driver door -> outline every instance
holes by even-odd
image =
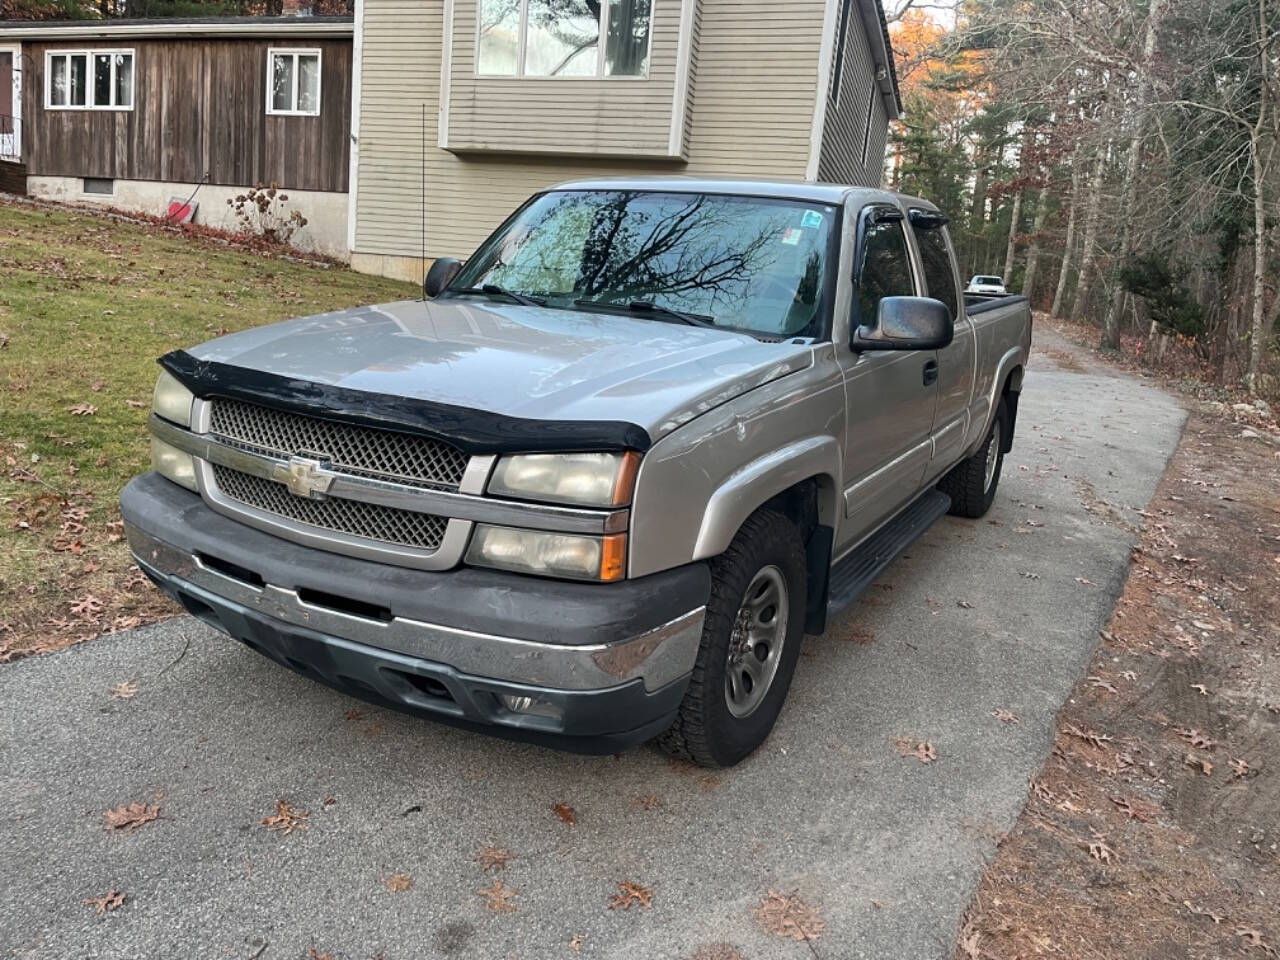
[[[937,351],[911,351],[855,352],[846,346],[840,353],[844,375],[847,412],[844,451],[844,518],[836,544],[837,554],[857,543],[915,497],[921,488],[931,456],[931,433],[937,397]],[[889,296],[921,296],[919,272],[907,237],[904,212],[893,204],[872,204],[859,215],[850,331],[874,318],[880,300]]]

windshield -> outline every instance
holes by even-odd
[[[667,322],[690,322],[780,336],[820,336],[822,331],[830,242],[837,212],[834,206],[774,199],[706,194],[593,190],[550,192],[534,199],[479,249],[448,287],[450,296],[486,288],[545,302],[548,307],[587,309],[600,305]]]
[[[972,282],[978,285],[998,285],[1002,284],[1002,278],[989,276],[976,276]]]

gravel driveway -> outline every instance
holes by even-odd
[[[1038,353],[1027,376],[1016,445],[986,521],[942,520],[824,638],[809,638],[778,728],[760,753],[733,770],[713,773],[674,763],[649,747],[606,758],[582,758],[470,734],[364,705],[302,679],[186,617],[0,668],[0,955],[21,957],[414,958],[444,956],[491,958],[949,958],[960,916],[997,839],[1012,824],[1049,745],[1052,718],[1086,663],[1124,578],[1135,523],[1176,444],[1185,415],[1173,399],[1135,379],[1085,373],[1064,357],[1066,343],[1038,330]],[[809,944],[767,933],[752,912],[771,889],[800,898],[826,926]],[[103,812],[134,802],[159,806],[159,818],[132,830],[107,830]],[[263,826],[281,800],[309,814],[305,828],[286,834]],[[609,909],[623,880],[652,890],[651,908]],[[484,873],[476,853],[491,844],[515,855],[505,869]],[[115,890],[127,895],[121,907],[100,914],[84,900]],[[514,890],[510,911],[494,912],[477,890]],[[925,764],[909,750],[927,740],[937,759]],[[129,699],[114,698],[112,688],[128,680],[137,686]],[[552,808],[572,807],[572,824]]]

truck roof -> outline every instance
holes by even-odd
[[[936,210],[936,206],[927,200],[885,190],[858,186],[802,181],[682,176],[652,176],[648,177],[615,177],[572,180],[556,184],[551,190],[627,190],[727,194],[807,201],[831,204],[842,204],[852,198],[864,203],[877,201],[902,202],[910,206]]]

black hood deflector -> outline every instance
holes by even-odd
[[[645,428],[625,421],[542,420],[514,417],[459,406],[333,386],[193,357],[180,349],[161,357],[157,362],[199,398],[224,397],[341,422],[420,435],[447,442],[471,454],[534,452],[575,452],[629,450],[647,451],[653,442]]]

